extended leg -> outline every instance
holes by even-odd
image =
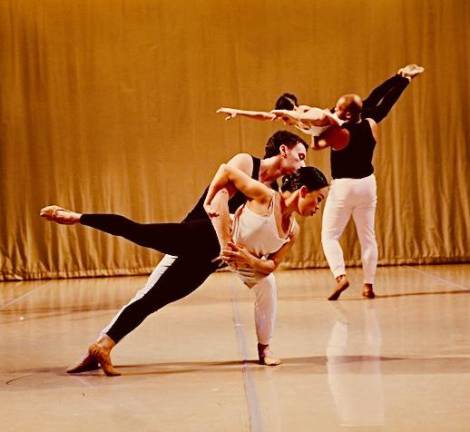
[[[378,123],[385,118],[408,85],[410,81],[409,79],[396,74],[395,76],[387,80],[382,84],[371,92],[371,93],[363,102],[363,107],[362,114],[363,118],[371,118]]]
[[[147,285],[140,291],[136,295],[119,313],[108,327],[103,331],[117,343],[125,336],[143,322],[147,316],[170,303],[178,300],[188,295],[198,288],[215,269],[217,267],[209,261],[200,259],[196,257],[173,257],[167,256],[162,263],[152,274]]]
[[[123,237],[141,246],[154,249],[167,254],[178,256],[192,254],[208,257],[216,257],[219,252],[216,234],[208,218],[178,223],[154,223],[146,224],[138,223],[120,215],[112,214],[82,214],[53,205],[42,209],[40,215],[48,220],[62,224],[71,225],[79,223],[110,234]],[[230,220],[227,212],[226,217],[221,217],[219,222],[228,233],[230,229]]]
[[[397,74],[383,83],[372,91],[370,95],[363,101],[362,118],[372,118],[378,123],[386,117],[412,79],[424,72],[424,68],[415,64],[409,64],[399,70]]]
[[[177,223],[157,223],[145,224],[137,223],[122,216],[113,214],[83,214],[80,219],[80,223],[82,224],[116,236],[121,236],[141,246],[154,249],[167,254],[179,256],[191,254],[216,257],[219,249],[213,247],[209,248],[208,245],[213,245],[217,244],[217,238],[214,230],[209,220],[207,219]]]
[[[132,300],[125,306],[119,312],[102,332],[98,340],[90,346],[88,355],[75,367],[69,369],[68,373],[78,373],[87,370],[95,369],[99,362],[107,375],[118,375],[119,373],[113,368],[110,357],[110,353],[114,346],[125,336],[141,324],[147,316],[170,303],[186,296],[198,288],[215,269],[216,265],[207,260],[195,258],[190,259],[166,255],[150,276],[144,288],[138,292]]]

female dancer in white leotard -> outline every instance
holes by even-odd
[[[273,333],[277,303],[277,290],[273,273],[292,246],[297,236],[299,229],[293,215],[309,216],[315,214],[321,201],[324,199],[327,180],[318,169],[311,167],[302,168],[292,175],[284,177],[281,192],[276,192],[261,183],[250,178],[242,172],[227,165],[221,165],[210,186],[205,202],[205,209],[210,217],[220,217],[218,212],[211,209],[211,202],[216,193],[231,183],[249,199],[237,211],[234,218],[233,228],[230,232],[230,238],[220,238],[222,257],[238,274],[245,284],[255,291],[257,299],[255,306],[255,319],[258,338],[258,350],[260,359],[266,364],[272,365],[279,364],[280,360],[273,358],[268,349]],[[227,220],[222,225],[227,225],[231,222]]]

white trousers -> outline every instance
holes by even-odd
[[[252,288],[255,294],[255,323],[258,342],[264,345],[270,345],[273,334],[277,310],[277,288],[274,275],[272,273],[263,278],[254,286]]]
[[[377,188],[374,174],[361,179],[336,179],[332,181],[329,193],[326,202],[322,222],[322,242],[324,253],[330,268],[335,278],[345,273],[345,267],[343,253],[339,240],[352,215],[361,247],[361,255],[364,278],[364,283],[374,284],[378,257],[378,252],[375,234],[375,215],[377,199]]]

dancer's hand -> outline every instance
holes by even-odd
[[[238,110],[230,108],[221,107],[215,112],[225,114],[227,114],[226,118],[225,116],[225,120],[229,120],[234,118],[237,116],[238,112]]]
[[[232,242],[228,242],[226,247],[222,251],[220,256],[223,261],[227,264],[235,268],[242,267],[252,267],[252,260],[253,256],[244,246],[236,244]]]

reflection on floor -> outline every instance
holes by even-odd
[[[253,321],[253,296],[232,274],[224,273],[214,275],[194,294],[156,313],[122,341],[113,353],[113,361],[123,373],[122,377],[108,378],[98,371],[69,377],[65,372],[66,367],[75,362],[116,312],[146,281],[141,277],[108,278],[0,283],[0,413],[3,431],[101,431],[106,428],[113,431],[341,431],[347,429],[358,431],[469,431],[470,424],[470,265],[386,267],[379,269],[376,300],[363,300],[360,296],[362,271],[353,268],[349,274],[353,283],[337,303],[325,301],[333,282],[327,270],[278,272],[279,300],[278,318],[273,349],[284,361],[279,368],[266,368],[256,364],[256,340]]]

